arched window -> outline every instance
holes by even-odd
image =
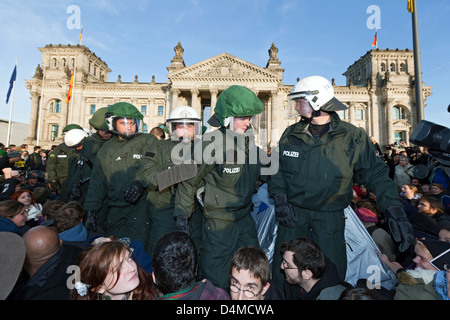
[[[396,71],[396,67],[394,63],[391,63],[390,66],[390,70],[391,72],[395,72]]]
[[[406,119],[406,113],[405,109],[400,106],[396,106],[394,107],[393,108],[393,119],[395,120],[399,120]]]
[[[381,71],[384,72],[386,71],[386,67],[385,63],[381,63]]]
[[[73,68],[75,65],[75,60],[73,57],[71,60],[71,67]]]
[[[52,113],[61,113],[61,100],[55,100],[51,102],[50,105],[49,111]]]
[[[52,66],[55,67],[57,66],[57,60],[58,59],[54,58],[52,60]]]
[[[65,67],[66,65],[66,60],[64,57],[62,60],[62,66]]]
[[[406,65],[403,63],[401,63],[400,66],[400,71],[402,72],[406,72]]]

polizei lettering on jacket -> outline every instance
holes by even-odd
[[[283,156],[293,157],[298,158],[299,156],[299,152],[294,151],[290,151],[286,150],[284,151],[283,152]]]
[[[224,167],[223,172],[228,174],[239,173],[240,171],[240,167],[237,167],[233,168],[225,168]]]

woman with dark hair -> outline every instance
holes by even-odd
[[[22,236],[28,228],[24,228],[26,222],[27,216],[24,205],[22,203],[12,200],[5,200],[0,202],[0,232],[12,232]]]
[[[131,248],[124,242],[120,240],[111,240],[97,245],[93,245],[84,250],[79,257],[76,265],[80,268],[79,277],[80,281],[75,282],[75,287],[71,292],[71,300],[155,300],[158,295],[153,283],[151,275],[138,266],[131,256],[132,252]]]

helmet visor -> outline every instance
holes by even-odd
[[[187,120],[177,120],[175,121],[168,121],[169,133],[172,141],[181,141],[179,140],[187,141],[191,141],[200,138],[202,133],[201,123],[199,121]]]
[[[140,120],[136,118],[116,117],[112,120],[113,133],[114,132],[124,138],[129,138],[133,136],[137,133],[139,132],[140,126]]]
[[[295,118],[299,116],[308,117],[313,111],[313,109],[307,99],[303,96],[297,96],[299,97],[295,98],[289,100],[288,113],[288,118]]]

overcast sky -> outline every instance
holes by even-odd
[[[120,73],[123,82],[132,82],[137,74],[140,81],[150,82],[154,74],[156,82],[167,82],[167,67],[174,55],[174,48],[179,41],[184,49],[183,57],[187,66],[226,52],[263,68],[269,59],[268,50],[273,42],[279,48],[278,56],[285,71],[283,82],[287,84],[295,84],[297,77],[302,78],[311,75],[321,75],[329,79],[335,78],[337,85],[345,85],[344,73],[348,67],[373,48],[371,44],[375,33],[373,27],[378,25],[379,49],[413,49],[411,14],[407,10],[407,0],[220,0],[130,0],[60,1],[2,0],[0,4],[0,48],[0,118],[8,120],[10,107],[5,101],[11,75],[17,58],[18,71],[14,97],[12,120],[29,124],[31,96],[25,86],[25,80],[33,77],[37,65],[41,63],[41,52],[36,48],[51,44],[78,44],[80,31],[77,24],[83,25],[82,43],[108,64],[111,70],[109,81],[115,81]],[[432,94],[426,102],[425,119],[448,127],[450,118],[447,108],[450,102],[450,0],[417,0],[421,58],[422,78],[425,85],[432,86]],[[74,8],[80,10],[77,17]]]

